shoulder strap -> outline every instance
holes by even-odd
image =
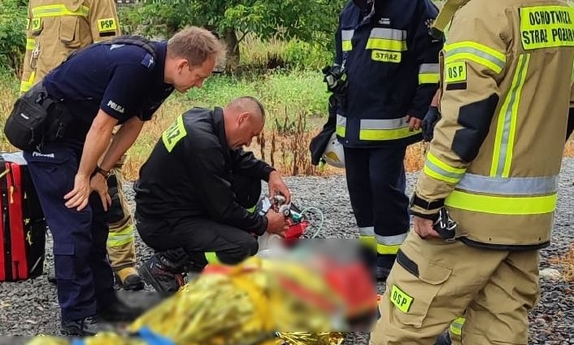
[[[105,41],[99,43],[102,44],[108,45],[117,44],[126,44],[135,45],[140,47],[146,50],[149,54],[153,56],[154,60],[157,61],[157,52],[151,41],[141,36],[135,35],[125,35],[121,36]]]
[[[157,61],[157,52],[151,41],[141,36],[135,35],[125,35],[123,36],[119,36],[110,40],[108,40],[96,43],[95,44],[101,45],[124,44],[136,45],[146,50],[153,57],[154,61]],[[68,61],[78,54],[81,51],[86,48],[83,48],[72,52],[64,62]]]

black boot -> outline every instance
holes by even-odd
[[[98,331],[98,323],[96,317],[88,317],[83,319],[77,320],[61,320],[61,334],[65,336],[91,336],[95,335]]]
[[[396,255],[378,255],[377,258],[376,277],[378,281],[386,281],[387,278],[390,273],[392,267],[396,258]]]
[[[183,275],[184,265],[180,263],[175,263],[169,260],[164,253],[157,253],[144,263],[139,269],[140,276],[158,292],[167,293],[176,293],[185,283]]]
[[[147,310],[143,307],[138,305],[127,304],[116,292],[112,301],[108,302],[105,306],[101,306],[101,309],[98,314],[98,319],[103,322],[129,322],[133,321],[143,314]],[[132,294],[135,292],[131,292]]]
[[[124,290],[133,291],[137,291],[142,290],[145,288],[145,284],[143,280],[139,275],[138,273],[133,273],[135,274],[130,274],[126,276],[124,280],[122,281],[118,274],[117,279],[117,280],[119,284]]]

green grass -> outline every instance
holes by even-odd
[[[148,156],[164,129],[168,127],[175,118],[192,107],[197,106],[212,108],[216,106],[224,106],[235,97],[246,95],[258,97],[267,109],[266,131],[269,138],[273,131],[278,132],[283,140],[289,140],[297,129],[297,122],[303,115],[306,125],[306,131],[314,131],[320,128],[326,120],[328,95],[325,88],[320,71],[271,72],[263,75],[237,77],[222,75],[215,75],[209,78],[201,89],[193,89],[184,94],[174,93],[160,108],[156,113],[154,120],[147,123],[134,145],[129,151],[129,157],[125,169],[128,178],[135,178],[140,166]],[[12,109],[13,103],[17,96],[19,84],[15,76],[5,73],[0,75],[0,129],[2,129],[7,116]],[[9,151],[14,150],[2,135],[0,142],[0,150]],[[253,149],[256,153],[259,148],[255,145]]]
[[[267,110],[268,116],[267,128],[278,119],[282,119],[286,116],[292,117],[301,112],[310,117],[321,118],[326,117],[328,96],[325,85],[322,80],[322,75],[320,71],[293,71],[291,72],[275,72],[255,77],[245,76],[240,78],[221,75],[215,75],[208,79],[201,89],[192,89],[183,96],[178,95],[174,97],[184,105],[189,107],[194,106],[204,106],[208,107],[223,106],[233,98],[247,95],[256,97],[261,100]]]

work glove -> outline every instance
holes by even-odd
[[[422,122],[422,134],[425,141],[429,142],[432,141],[434,128],[436,124],[440,119],[441,115],[437,107],[433,106],[430,106]]]
[[[347,76],[345,71],[338,64],[333,66],[327,66],[322,69],[323,74],[325,75],[324,80],[327,85],[327,90],[331,92],[336,95],[341,95],[346,92],[347,84]]]

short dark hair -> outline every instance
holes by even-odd
[[[256,98],[252,96],[242,96],[235,99],[238,100],[247,100],[252,102],[256,104],[257,105],[262,116],[262,118],[265,118],[265,108],[261,102]]]
[[[168,41],[168,53],[170,56],[184,58],[193,66],[201,66],[208,58],[213,56],[217,60],[221,58],[224,55],[225,51],[224,45],[208,30],[199,27],[191,26],[180,31],[173,36]]]

